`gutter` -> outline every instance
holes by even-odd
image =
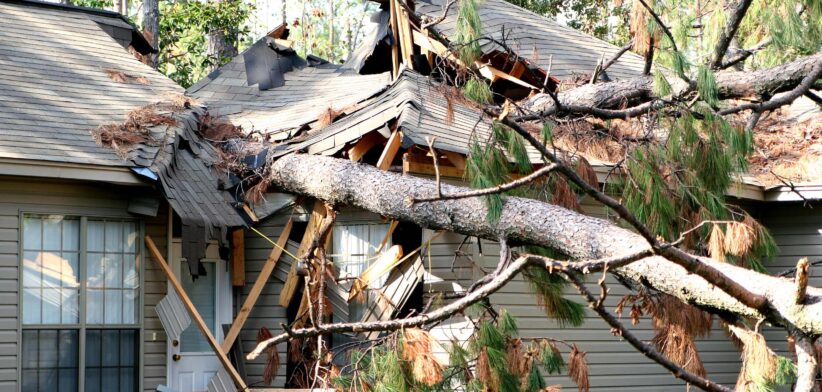
[[[130,168],[121,166],[107,166],[44,161],[0,158],[0,175],[70,180],[91,181],[102,182],[120,185],[137,186],[153,186],[152,182],[148,181],[137,175]]]

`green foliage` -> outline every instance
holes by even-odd
[[[528,376],[525,391],[528,392],[538,392],[547,386],[537,366],[532,366]]]
[[[236,47],[249,31],[245,24],[254,6],[240,0],[208,1],[204,2],[193,0],[170,1],[165,0],[160,2],[160,30],[158,35],[160,52],[158,60],[159,70],[184,87],[188,87],[205,76],[210,66],[219,66],[231,60],[230,58],[211,59],[207,54],[207,38],[209,31],[227,31],[226,38],[227,43]]]
[[[566,365],[561,353],[553,347],[547,344],[542,346],[539,355],[540,360],[545,369],[548,374],[559,374],[565,369]]]
[[[478,40],[482,35],[482,22],[479,15],[478,8],[478,0],[460,0],[454,35],[451,43],[456,47],[458,57],[466,64],[472,64],[482,56],[481,44]]]
[[[657,70],[654,73],[653,93],[658,97],[664,97],[670,95],[672,92],[672,88],[670,84],[661,71]]]
[[[701,65],[698,70],[697,81],[697,89],[702,100],[712,107],[716,107],[719,103],[718,94],[718,89],[713,71],[706,65]]]
[[[466,164],[466,171],[472,187],[481,189],[495,186],[503,183],[507,180],[510,171],[508,161],[502,150],[498,148],[491,143],[483,143],[475,139],[470,144],[468,158]],[[503,206],[503,199],[501,194],[493,194],[486,197],[489,221],[496,222],[501,215]]]
[[[528,267],[523,273],[538,301],[542,306],[545,311],[547,316],[554,318],[561,327],[568,326],[579,326],[584,322],[585,312],[585,307],[581,304],[564,298],[565,291],[568,286],[568,282],[557,274],[553,274],[544,268],[538,267]],[[550,249],[538,247],[526,247],[525,251],[532,254],[542,255],[548,257],[557,257]]]
[[[70,4],[77,6],[83,7],[94,8],[106,9],[110,9],[114,4],[112,0],[71,0]]]
[[[363,37],[368,31],[367,26],[368,16],[380,7],[378,3],[370,1],[348,0],[285,0],[292,9],[288,12],[290,33],[289,38],[295,42],[294,48],[302,57],[312,53],[333,63],[344,61],[348,56],[360,43]],[[271,16],[264,14],[263,19]]]
[[[484,81],[472,77],[468,80],[463,88],[463,93],[465,97],[479,104],[488,104],[493,103],[493,94],[489,84]]]

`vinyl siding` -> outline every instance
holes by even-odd
[[[144,391],[155,391],[157,386],[161,384],[167,385],[167,342],[166,335],[155,310],[155,306],[167,294],[167,278],[162,270],[152,257],[147,255],[144,259],[144,300],[143,371],[143,385]],[[166,257],[168,241],[168,204],[163,201],[157,216],[145,220],[145,234],[150,235],[162,254]]]
[[[280,323],[287,323],[286,309],[279,305],[279,294],[283,287],[283,282],[272,275],[264,287],[239,336],[244,353],[250,352],[256,345],[256,337],[260,328],[265,326],[275,335],[281,331]],[[260,271],[272,249],[272,245],[252,231],[247,231],[245,240],[246,252],[245,268],[246,284],[242,289],[242,293],[238,307],[243,303],[258,277]],[[283,213],[272,216],[260,222],[255,228],[273,240],[276,241],[288,219],[288,214]],[[263,355],[253,361],[246,361],[245,365],[247,385],[261,383],[267,356]],[[280,357],[281,363],[277,376],[270,386],[279,387],[284,386],[286,373],[286,344],[278,344],[277,349]],[[261,388],[265,385],[255,385]],[[292,232],[298,230],[294,228]]]
[[[132,196],[144,190],[133,188],[123,188],[110,185],[97,185],[89,183],[31,181],[16,177],[0,177],[0,391],[15,391],[19,389],[18,376],[18,357],[20,348],[18,344],[19,323],[18,319],[19,233],[20,226],[19,215],[23,212],[34,212],[76,215],[91,215],[111,217],[133,217],[127,213],[128,198],[121,195]],[[148,376],[155,372],[158,360],[147,355],[144,361],[144,387],[148,390],[155,390],[150,384],[154,381]],[[146,231],[156,237],[165,239],[164,229],[153,220],[146,221]],[[145,305],[146,316],[153,311],[153,307],[147,294]],[[152,267],[148,263],[146,270],[146,284],[149,285]],[[146,351],[149,352],[151,345],[146,344]],[[166,378],[164,369],[161,377]],[[164,218],[155,218],[165,222]],[[147,327],[152,323],[147,322]]]

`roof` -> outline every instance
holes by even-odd
[[[502,0],[483,0],[478,3],[478,9],[483,26],[483,34],[506,44],[533,63],[545,70],[550,69],[551,76],[564,80],[576,74],[589,74],[593,72],[603,55],[606,61],[614,55],[620,48],[589,35],[558,23],[550,18],[544,17]],[[626,52],[607,71],[608,76],[613,79],[637,77],[641,75],[644,67],[644,58],[634,53]],[[416,11],[433,19],[439,18],[443,13],[443,4],[449,0],[417,0]],[[453,36],[459,6],[451,6],[444,22],[434,26],[446,37]],[[492,43],[485,43],[482,50],[487,53],[498,46]]]
[[[345,72],[336,65],[306,66],[289,71],[285,71],[278,75],[283,81],[281,86],[263,89],[256,83],[250,83],[247,71],[252,65],[247,64],[248,50],[204,79],[188,89],[187,93],[209,107],[209,112],[216,116],[223,116],[236,125],[242,126],[247,131],[257,131],[269,134],[288,131],[317,120],[322,114],[330,109],[336,112],[343,111],[383,90],[390,82],[390,75],[386,73],[373,75],[359,75],[353,72]],[[274,57],[279,55],[272,49],[260,54]],[[293,64],[301,63],[295,54]]]
[[[306,150],[310,153],[332,154],[338,151],[348,143],[371,131],[383,129],[386,135],[388,122],[397,119],[396,126],[403,131],[405,145],[412,143],[424,146],[428,145],[426,138],[435,137],[434,148],[468,155],[471,140],[485,141],[491,137],[491,121],[481,110],[449,87],[438,85],[429,78],[409,69],[404,69],[396,80],[388,89],[362,104],[362,109],[343,118],[282,151]],[[538,153],[529,149],[533,162],[541,162]]]
[[[123,20],[118,14],[65,6],[54,6],[36,2],[0,0],[0,11],[3,21],[0,25],[0,158],[6,158],[116,167],[130,165],[109,149],[97,145],[88,132],[103,123],[122,121],[128,110],[153,102],[163,94],[182,91],[175,83],[138,60],[124,47],[124,43],[133,42],[134,27]],[[115,78],[122,77],[120,82],[113,80],[111,73]]]

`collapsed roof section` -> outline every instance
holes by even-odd
[[[387,90],[362,103],[362,109],[347,116],[319,131],[281,149],[275,156],[280,156],[291,152],[300,151],[316,154],[334,155],[350,143],[356,141],[374,130],[387,139],[391,134],[391,129],[401,129],[403,137],[401,145],[406,148],[413,145],[428,146],[427,138],[434,138],[433,148],[465,155],[468,154],[470,143],[475,140],[481,143],[491,138],[491,122],[476,105],[465,99],[457,89],[441,84],[436,84],[433,80],[414,71],[405,69]],[[529,148],[529,155],[534,163],[541,162],[539,153]]]
[[[280,140],[290,138],[306,125],[331,112],[338,115],[355,109],[356,104],[374,95],[390,84],[390,74],[360,75],[340,69],[339,65],[304,60],[269,37],[264,37],[242,54],[190,88],[187,93],[208,106],[210,113],[216,116],[222,116],[233,123],[243,127],[246,132],[259,132],[265,134],[269,140]]]
[[[478,3],[478,11],[482,24],[484,35],[509,47],[531,63],[545,70],[550,70],[550,75],[561,80],[566,80],[577,74],[592,74],[602,58],[609,59],[621,49],[594,37],[558,23],[554,20],[534,13],[502,0],[484,0]],[[619,79],[641,76],[645,60],[640,56],[630,52],[622,55],[617,62],[608,68],[608,76],[612,79]],[[416,11],[434,20],[442,16],[445,5],[451,0],[416,0]],[[447,38],[453,37],[459,6],[451,6],[444,20],[433,27]],[[485,41],[482,46],[483,52],[487,54],[496,51],[505,51],[500,45],[492,41]]]
[[[158,182],[165,198],[180,218],[182,225],[183,258],[187,260],[191,274],[195,277],[203,273],[200,261],[204,256],[209,241],[225,242],[227,230],[232,227],[246,226],[248,217],[242,211],[243,204],[235,199],[237,181],[232,179],[230,175],[216,170],[221,162],[220,153],[200,132],[206,114],[204,108],[192,107],[188,110],[158,111],[152,107],[137,109],[147,112],[142,118],[144,122],[152,122],[156,125],[138,124],[145,127],[142,132],[143,140],[129,147],[124,158],[133,164],[135,172]],[[108,132],[118,132],[117,129],[108,128]]]

